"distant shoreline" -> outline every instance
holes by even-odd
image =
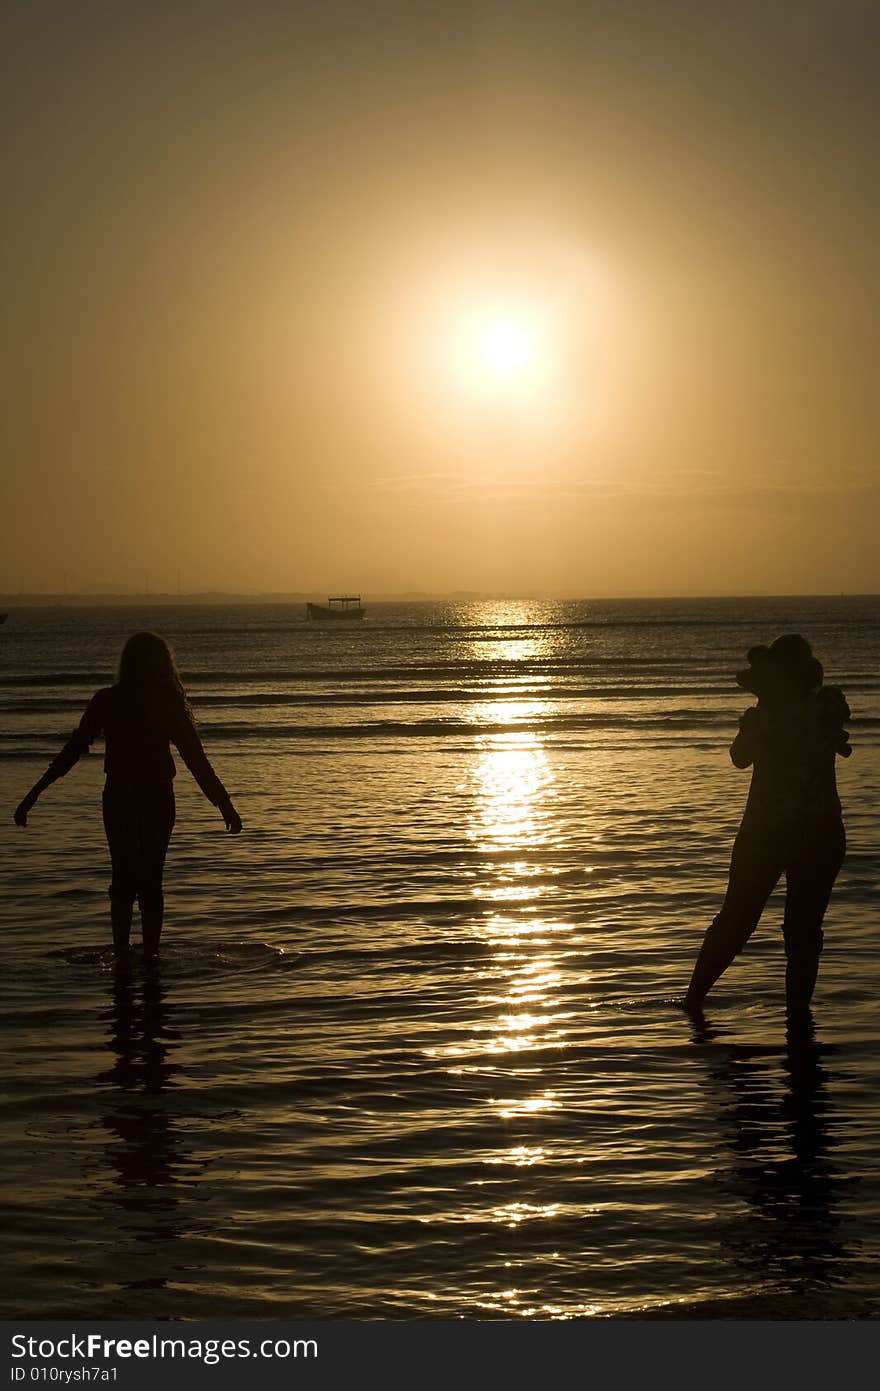
[[[206,591],[181,594],[173,593],[30,593],[0,594],[0,611],[11,612],[18,608],[138,607],[295,605],[310,602],[326,603],[327,595],[323,592],[283,593],[247,593]],[[678,595],[674,594],[652,595],[639,594],[578,596],[558,594],[527,594],[507,592],[454,591],[442,593],[416,592],[364,594],[364,604],[513,602],[601,603],[634,602],[650,603],[754,600],[863,600],[880,598],[876,593],[787,593],[774,594],[759,592]]]

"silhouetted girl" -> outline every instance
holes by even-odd
[[[26,826],[28,815],[42,791],[69,771],[101,732],[106,742],[103,818],[111,858],[112,876],[109,892],[114,946],[119,953],[127,949],[132,921],[134,899],[138,899],[145,956],[158,953],[164,906],[162,879],[165,857],[175,819],[173,784],[175,769],[169,745],[173,743],[208,800],[218,807],[230,832],[239,833],[243,825],[225,788],[213,770],[200,741],[169,645],[156,633],[140,632],[129,638],[122,651],[116,685],[99,690],[91,700],[77,729],[13,814],[17,825]]]
[[[778,638],[769,648],[758,646],[748,653],[749,667],[737,675],[738,685],[758,696],[758,704],[745,712],[729,753],[736,768],[754,767],[744,818],[733,847],[728,888],[720,913],[710,925],[697,958],[685,1003],[697,1011],[710,989],[744,947],[783,871],[787,879],[783,929],[786,957],[786,1001],[790,1012],[805,1011],[812,997],[823,942],[822,923],[834,882],[844,859],[846,844],[835,774],[835,756],[851,753],[843,726],[851,714],[840,688],[822,686],[823,671],[803,636],[792,634]]]

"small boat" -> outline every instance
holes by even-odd
[[[363,620],[366,611],[361,602],[361,596],[343,595],[328,597],[327,605],[307,603],[307,613],[309,621],[320,622],[327,622]]]

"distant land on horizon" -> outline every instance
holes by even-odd
[[[68,608],[85,607],[218,606],[226,604],[255,606],[268,604],[291,605],[312,602],[326,603],[328,595],[322,592],[240,592],[202,591],[187,593],[128,593],[92,592],[63,594],[34,592],[0,593],[0,611],[10,612],[23,607]],[[587,602],[649,601],[662,602],[712,600],[763,599],[868,599],[880,597],[872,593],[773,593],[758,591],[711,594],[649,594],[634,592],[628,594],[580,595],[547,592],[525,593],[459,590],[442,592],[421,591],[382,592],[362,595],[365,604],[528,601]]]
[[[185,592],[141,591],[102,591],[65,592],[46,592],[0,593],[0,608],[11,609],[17,606],[69,607],[84,606],[141,606],[158,605],[169,606],[237,604],[305,604],[309,602],[327,603],[330,591],[222,591],[210,590]],[[366,602],[407,602],[472,601],[514,597],[508,594],[461,590],[441,593],[430,591],[380,592],[363,596]],[[333,590],[334,595],[353,591]]]

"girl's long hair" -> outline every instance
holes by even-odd
[[[134,634],[125,642],[120,658],[118,672],[118,683],[128,694],[137,699],[155,700],[167,708],[180,710],[192,721],[192,712],[176,666],[173,651],[165,639],[155,632],[143,631]]]

